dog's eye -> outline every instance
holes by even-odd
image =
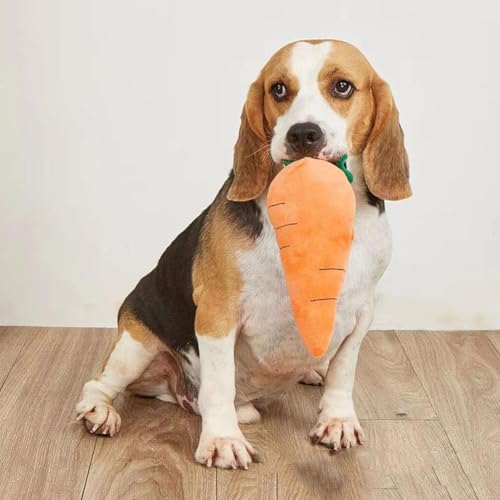
[[[281,82],[274,84],[271,88],[271,92],[275,100],[279,102],[280,101],[286,100],[288,96],[288,92],[286,86],[282,83]]]
[[[335,82],[333,88],[333,92],[332,92],[335,97],[344,98],[348,98],[353,94],[354,88],[353,84],[346,80],[339,80]]]

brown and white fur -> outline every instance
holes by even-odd
[[[143,278],[121,306],[118,319],[119,337],[99,377],[86,383],[76,410],[91,432],[113,435],[120,430],[121,420],[112,403],[117,394],[127,389],[137,394],[153,396],[202,415],[202,431],[194,458],[203,464],[226,468],[247,468],[257,454],[243,434],[239,424],[260,420],[259,406],[301,381],[325,384],[318,419],[310,434],[312,440],[337,450],[363,443],[363,433],[351,399],[359,346],[372,321],[375,286],[390,262],[391,240],[383,199],[396,200],[410,196],[408,165],[398,114],[389,88],[357,49],[341,41],[322,40],[291,43],[275,53],[251,86],[245,103],[231,174],[210,206],[168,247],[154,270]],[[266,190],[285,159],[315,156],[332,161],[347,152],[349,168],[354,172],[357,207],[354,242],[337,311],[336,327],[327,354],[319,360],[311,356],[304,346],[294,324],[273,228],[267,215]],[[352,85],[352,95],[339,95],[335,90],[347,88],[345,82]],[[303,124],[313,128],[320,135],[303,134]],[[290,128],[299,124],[299,135],[290,136]]]

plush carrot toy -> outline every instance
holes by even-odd
[[[275,229],[292,309],[298,329],[307,348],[315,356],[320,357],[326,352],[334,329],[337,300],[340,295],[352,241],[355,210],[355,196],[349,183],[353,175],[345,169],[345,157],[338,168],[325,161],[305,157],[285,167],[271,183],[267,198],[269,217]]]

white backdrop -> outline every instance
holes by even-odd
[[[500,163],[498,158],[500,102],[500,17],[495,2],[375,1],[367,0],[207,2],[160,0],[0,0],[0,323],[47,325],[114,325],[118,305],[140,277],[152,268],[163,249],[212,199],[230,169],[240,111],[247,88],[269,56],[287,41],[305,38],[336,37],[357,44],[392,87],[399,107],[411,162],[414,199],[387,205],[394,233],[394,259],[379,288],[375,328],[500,328],[500,205],[499,201]]]

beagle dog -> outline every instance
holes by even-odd
[[[411,196],[408,161],[397,111],[389,86],[378,75],[363,55],[352,45],[335,39],[292,42],[273,55],[249,90],[241,118],[241,126],[235,147],[233,169],[212,203],[166,249],[155,268],[141,280],[125,300],[118,314],[119,335],[100,375],[85,384],[76,411],[90,432],[112,436],[120,430],[121,418],[113,406],[113,399],[124,390],[176,404],[202,416],[202,430],[195,456],[199,463],[224,468],[246,468],[258,457],[239,425],[258,421],[263,403],[279,396],[299,381],[324,385],[317,421],[310,434],[312,441],[337,450],[363,443],[363,432],[353,406],[353,385],[360,344],[372,321],[375,287],[390,261],[391,237],[383,200],[399,200]],[[308,155],[334,162],[347,153],[349,167],[356,177],[353,186],[357,202],[355,237],[337,310],[335,330],[327,353],[319,359],[310,356],[294,324],[274,230],[269,220],[266,205],[266,193],[271,180],[281,170],[283,159],[296,160]]]

